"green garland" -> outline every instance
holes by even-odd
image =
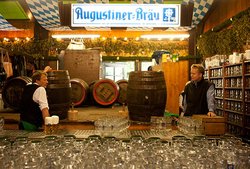
[[[234,52],[235,51],[240,52],[244,52],[244,46],[249,39],[250,35],[250,8],[248,8],[248,9],[240,13],[234,17],[233,16],[232,20],[228,20],[214,28],[214,29],[207,32],[201,35],[200,36],[197,40],[197,47],[198,51],[204,58],[213,56],[214,54],[228,55]]]

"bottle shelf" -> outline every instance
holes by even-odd
[[[243,76],[241,75],[228,75],[224,76],[224,78],[238,78]]]
[[[243,115],[243,113],[241,112],[236,111],[227,109],[225,109],[225,112],[235,113],[236,114]]]
[[[215,94],[216,106],[217,106],[216,110],[226,118],[226,124],[228,124],[227,132],[236,135],[246,135],[249,133],[243,129],[247,128],[250,129],[250,127],[247,123],[250,121],[245,121],[245,118],[248,119],[250,118],[250,112],[249,114],[250,106],[250,97],[248,97],[250,94],[250,61],[243,61],[245,62],[234,64],[230,64],[211,68],[211,67],[206,70],[206,78],[215,84]]]
[[[218,107],[215,109],[221,110],[225,110],[223,108]]]
[[[223,100],[223,97],[216,97],[215,95],[215,99]]]
[[[235,89],[242,90],[242,87],[225,87],[225,89],[233,89],[231,90]]]
[[[216,77],[210,77],[210,79],[222,79],[224,77],[218,77],[220,76]]]
[[[229,121],[226,122],[229,124],[234,125],[240,127],[244,128],[243,127],[243,125],[241,124],[236,123]]]
[[[229,101],[242,102],[242,99],[238,99],[230,98],[225,98],[225,100]]]

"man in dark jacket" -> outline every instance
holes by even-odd
[[[206,114],[211,117],[216,116],[215,111],[215,101],[214,92],[215,88],[213,83],[203,78],[204,72],[204,67],[200,64],[193,64],[191,67],[191,81],[188,82],[185,87],[184,92],[185,93],[184,100],[184,115],[186,116],[190,116],[194,114]]]
[[[31,130],[36,130],[40,128],[44,123],[44,121],[45,117],[49,117],[50,116],[48,103],[46,91],[45,89],[48,83],[47,76],[48,75],[44,72],[40,71],[36,71],[32,76],[32,84],[28,84],[24,89],[22,98],[21,102],[20,123],[20,129]]]

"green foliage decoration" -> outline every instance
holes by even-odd
[[[145,40],[141,41],[137,41],[132,39],[126,40],[119,39],[115,40],[108,38],[104,40],[100,39],[96,39],[92,40],[90,39],[86,39],[83,41],[86,48],[99,48],[105,54],[102,56],[111,56],[118,57],[116,56],[133,57],[135,56],[140,57],[151,57],[154,51],[159,50],[167,50],[174,54],[178,54],[180,56],[188,56],[188,40],[180,41],[170,41],[166,40],[156,41]],[[34,59],[43,58],[54,56],[57,56],[61,50],[65,50],[70,42],[68,41],[58,41],[54,39],[50,38],[45,40],[33,40],[27,41],[23,40],[17,41],[7,41],[9,42],[4,41],[0,42],[0,46],[8,50],[11,55],[23,55],[29,57],[36,58]]]
[[[220,25],[219,25],[212,30],[209,31],[204,33],[198,38],[197,39],[197,47],[198,51],[204,58],[213,56],[214,54],[228,55],[234,52],[235,51],[240,52],[244,52],[244,46],[246,42],[250,40],[250,8],[247,9],[247,10],[240,13],[231,19],[226,21]],[[222,27],[222,25],[224,26],[226,27]]]
[[[101,49],[104,53],[104,57],[107,56],[125,56],[129,57],[136,56],[144,56],[151,57],[154,51],[159,50],[167,50],[171,52],[169,53],[179,54],[180,56],[184,56],[188,55],[188,41],[170,41],[166,40],[156,41],[148,40],[138,41],[131,39],[127,40],[127,41],[119,39],[115,40],[109,38],[105,40],[95,39],[97,40],[84,40],[84,44],[86,48],[89,48],[100,47]]]
[[[1,41],[0,43],[0,47],[4,48],[8,50],[10,55],[22,55],[33,58],[37,59],[40,58],[44,58],[50,56],[50,51],[54,51],[55,52],[51,55],[55,55],[57,54],[56,51],[60,52],[60,50],[65,49],[66,49],[67,45],[69,44],[64,42],[59,42],[54,39],[50,38],[52,39],[40,40],[36,40],[32,39],[29,41],[24,40],[14,41]]]

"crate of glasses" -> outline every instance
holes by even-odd
[[[203,129],[203,134],[208,135],[221,135],[225,134],[225,118],[220,116],[210,117],[206,115],[193,115],[192,118],[193,119],[197,120],[195,121],[200,121],[201,125],[201,126]]]

